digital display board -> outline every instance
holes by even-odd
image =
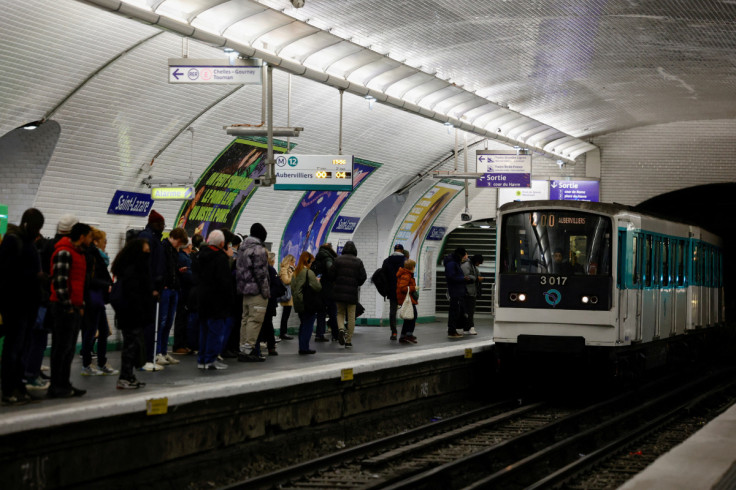
[[[303,155],[285,154],[276,156],[276,166],[275,170],[276,180],[273,190],[322,190],[349,191],[353,189],[353,155]]]

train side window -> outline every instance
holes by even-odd
[[[670,282],[670,241],[668,238],[664,238],[663,243],[663,248],[662,271],[662,287],[668,287]]]
[[[633,267],[632,276],[632,284],[635,285],[639,284],[640,269],[639,264],[638,258],[639,254],[639,243],[638,236],[634,234],[633,238],[632,255],[633,260],[632,263]]]
[[[645,287],[652,287],[652,237],[649,235],[645,236],[645,241],[643,253],[643,267],[644,283]]]
[[[698,244],[693,244],[692,261],[693,267],[694,285],[700,285],[701,276],[700,271],[699,250]]]
[[[677,256],[676,258],[677,262],[676,266],[677,268],[676,272],[677,282],[677,286],[683,286],[685,282],[684,254],[684,243],[682,240],[677,240]]]

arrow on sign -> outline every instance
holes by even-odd
[[[179,77],[183,75],[184,75],[184,73],[179,71],[178,67],[172,74],[175,78],[177,80],[179,80]]]

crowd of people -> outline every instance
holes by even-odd
[[[199,370],[225,370],[228,358],[243,362],[263,362],[268,358],[260,348],[264,343],[269,357],[278,355],[277,342],[293,340],[286,327],[293,308],[299,317],[298,354],[316,354],[309,341],[335,342],[347,349],[352,348],[356,316],[360,316],[359,290],[368,278],[354,242],[346,242],[339,257],[329,242],[322,245],[315,256],[307,251],[282,258],[278,272],[275,268],[275,254],[264,247],[268,232],[262,224],[254,222],[246,238],[225,229],[212,230],[206,238],[196,232],[191,238],[185,229],[177,226],[164,239],[165,219],[153,209],[144,230],[126,236],[126,244],[111,263],[106,251],[106,233],[79,221],[75,215],[65,214],[59,220],[55,237],[48,240],[39,235],[44,223],[43,214],[33,207],[24,213],[18,226],[10,225],[0,245],[0,333],[4,338],[1,369],[2,403],[12,405],[31,402],[28,390],[45,390],[48,398],[82,397],[86,391],[71,385],[71,367],[81,330],[82,376],[118,375],[117,389],[138,389],[146,385],[135,377],[138,370],[154,372],[181,363],[174,355],[196,355]],[[398,243],[380,268],[388,284],[391,340],[406,344],[418,343],[414,334],[419,296],[414,275],[416,264]],[[474,335],[473,312],[482,279],[477,269],[483,258],[477,254],[470,259],[461,247],[444,259],[450,302],[447,334],[452,338],[462,337],[458,329]],[[107,359],[107,339],[111,333],[106,305],[113,307],[116,326],[122,335],[121,369],[112,368]],[[410,314],[404,315],[401,333],[397,332],[397,312],[405,302]],[[41,365],[50,333],[52,338],[50,368]],[[283,308],[277,335],[273,320],[279,306]],[[168,349],[173,328],[173,348]]]

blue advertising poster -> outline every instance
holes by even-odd
[[[552,180],[550,183],[550,200],[582,201],[599,202],[599,188],[600,182],[591,180]]]
[[[108,209],[107,214],[112,214],[136,216],[143,217],[148,216],[154,201],[151,197],[150,194],[117,190],[112,199]]]
[[[289,254],[293,255],[297,260],[303,251],[308,251],[315,255],[320,245],[324,243],[333,223],[341,209],[347,201],[352,191],[307,191],[293,213],[283,233],[280,247],[279,260]],[[353,191],[359,187],[368,176],[381,165],[364,161],[355,158],[353,172]]]
[[[360,218],[358,217],[339,216],[335,222],[334,226],[332,228],[332,232],[341,233],[353,233],[356,228]]]
[[[442,240],[444,237],[446,231],[446,227],[438,227],[434,226],[430,228],[430,229],[426,237],[427,240]]]

